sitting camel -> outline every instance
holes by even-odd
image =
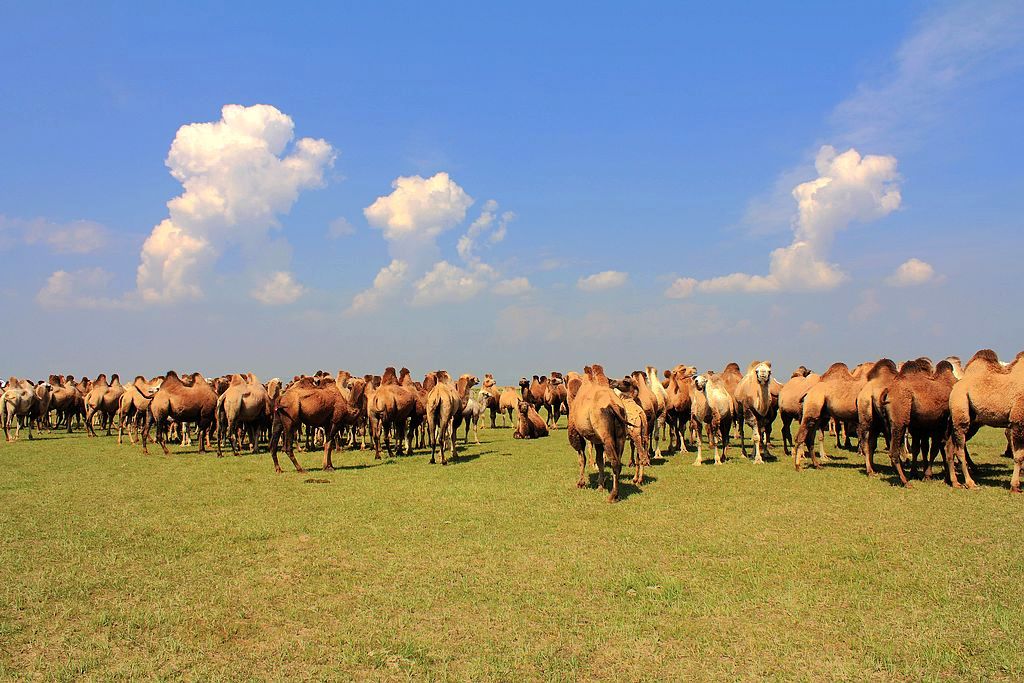
[[[217,395],[199,372],[194,373],[190,376],[191,384],[187,386],[174,371],[169,371],[151,400],[142,438],[142,452],[148,454],[147,443],[151,426],[155,424],[156,428],[155,439],[167,456],[170,452],[166,444],[168,421],[172,419],[178,423],[194,423],[198,426],[199,452],[205,452],[206,438],[206,430],[214,424],[217,401]]]
[[[569,443],[578,455],[580,474],[577,485],[580,489],[586,486],[585,472],[586,462],[585,446],[588,441],[593,445],[598,474],[598,487],[603,489],[605,476],[604,467],[607,458],[612,471],[612,485],[608,500],[615,503],[618,499],[618,481],[622,466],[621,457],[625,441],[628,422],[623,401],[612,390],[601,365],[586,366],[583,377],[570,372],[567,388],[567,395],[569,402],[569,416],[567,428]],[[642,472],[638,470],[633,482],[639,485],[642,481]]]
[[[692,399],[693,418],[700,423],[707,424],[709,443],[714,449],[714,461],[717,466],[721,464],[727,450],[732,423],[736,414],[735,402],[726,385],[724,378],[708,370],[707,372],[694,378],[694,395]],[[698,448],[696,458],[692,465],[698,466],[702,464],[702,454],[701,441],[698,435],[697,444]]]
[[[1014,461],[1014,466],[1010,487],[1011,492],[1020,493],[1020,476],[1024,458],[1024,360],[1024,352],[1018,354],[1014,361],[1004,367],[992,350],[981,350],[976,353],[964,368],[963,378],[952,386],[949,403],[952,428],[950,442],[947,446],[947,466],[952,486],[960,487],[953,464],[954,456],[960,461],[965,486],[973,489],[976,485],[967,467],[966,442],[983,426],[1009,428]]]
[[[737,386],[735,393],[737,408],[741,447],[744,456],[746,457],[743,426],[744,421],[752,427],[755,449],[754,463],[759,464],[763,463],[762,454],[762,444],[767,455],[767,438],[772,428],[771,413],[772,406],[771,391],[771,363],[767,361],[755,361],[750,364],[745,375]]]
[[[513,438],[518,439],[533,439],[546,437],[550,434],[545,420],[541,417],[532,404],[526,401],[520,401],[518,405],[518,422],[514,433]]]

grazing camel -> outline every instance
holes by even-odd
[[[782,387],[779,393],[779,413],[781,417],[781,428],[785,455],[791,455],[790,448],[793,444],[791,425],[794,420],[799,421],[802,413],[802,406],[804,398],[809,390],[820,381],[820,376],[801,366],[792,373],[791,377]]]
[[[960,488],[953,463],[954,457],[960,461],[965,486],[973,489],[976,485],[967,467],[966,442],[983,426],[1009,428],[1014,464],[1010,487],[1011,492],[1020,493],[1020,475],[1024,459],[1024,371],[1023,352],[1018,354],[1014,361],[1004,367],[992,350],[981,350],[976,353],[964,368],[963,378],[952,386],[949,401],[951,424],[951,436],[946,455],[947,468],[952,486]]]
[[[206,431],[214,422],[216,415],[217,395],[199,372],[190,375],[191,385],[186,385],[174,371],[168,371],[151,401],[142,436],[142,452],[148,454],[147,443],[151,426],[155,423],[156,429],[155,439],[167,456],[170,452],[166,444],[168,420],[172,419],[178,423],[196,423],[198,428],[199,452],[205,452],[206,438]]]
[[[123,432],[127,423],[131,444],[135,445],[135,431],[137,427],[136,422],[145,420],[152,399],[162,383],[163,377],[157,377],[147,382],[143,376],[137,376],[132,384],[127,386],[121,396],[118,408],[118,445],[123,444]]]
[[[96,437],[93,425],[94,416],[100,412],[102,421],[106,426],[106,435],[110,436],[114,416],[119,411],[120,400],[124,390],[120,382],[118,374],[113,374],[109,383],[105,374],[101,373],[93,383],[88,393],[85,397],[85,421],[88,437]]]
[[[687,427],[691,420],[692,410],[693,379],[697,374],[697,367],[679,364],[671,370],[664,371],[669,383],[666,389],[667,400],[666,409],[666,421],[669,427],[670,442],[669,446],[670,450],[674,445],[682,451],[687,447],[688,440],[686,434]]]
[[[810,388],[804,398],[801,421],[793,451],[795,469],[800,470],[804,450],[810,452],[813,466],[818,469],[821,465],[818,456],[813,449],[817,431],[821,429],[820,454],[822,460],[827,460],[824,443],[824,432],[827,428],[829,418],[835,418],[837,422],[846,423],[853,422],[858,418],[857,405],[857,396],[867,381],[867,374],[874,363],[862,363],[851,373],[847,365],[843,363],[835,363],[821,376],[820,381]]]
[[[512,438],[519,439],[533,439],[547,437],[549,433],[546,421],[541,417],[532,404],[526,401],[520,401],[518,405],[518,422]]]
[[[867,373],[867,381],[858,393],[856,400],[858,417],[857,428],[858,447],[865,461],[865,473],[869,476],[875,476],[873,465],[873,457],[879,434],[885,434],[887,440],[890,438],[886,415],[881,404],[881,397],[898,373],[897,365],[886,357],[876,362]],[[931,369],[929,360],[929,373]]]
[[[346,427],[356,424],[359,418],[359,411],[354,405],[358,400],[358,394],[368,385],[361,383],[352,383],[350,396],[351,400],[346,398],[333,377],[321,377],[318,382],[309,377],[303,377],[294,382],[279,396],[273,409],[274,414],[269,446],[276,473],[282,472],[277,456],[278,444],[283,436],[285,451],[297,472],[305,472],[294,457],[294,438],[300,426],[304,425],[313,429],[322,428],[324,432],[324,446],[323,471],[334,471],[332,455],[337,435]]]
[[[755,361],[750,364],[746,373],[737,386],[735,393],[742,453],[746,457],[743,426],[744,420],[752,427],[755,449],[754,463],[762,465],[762,442],[767,455],[767,437],[770,433],[772,424],[771,371],[771,363],[767,361]]]
[[[618,482],[622,466],[621,457],[625,441],[628,422],[623,401],[612,390],[601,365],[585,367],[583,377],[570,372],[567,388],[567,396],[569,400],[569,415],[567,429],[569,443],[577,453],[580,473],[577,488],[585,488],[586,442],[593,444],[598,474],[598,488],[603,489],[605,476],[604,467],[607,459],[612,472],[612,482],[608,502],[616,502],[618,498]],[[642,484],[642,473],[638,471],[633,483]]]
[[[930,443],[931,451],[922,453],[925,463],[924,479],[930,479],[932,462],[942,447],[948,435],[950,422],[949,401],[950,394],[956,381],[952,364],[946,360],[940,361],[933,372],[926,359],[905,362],[886,390],[882,392],[881,403],[891,430],[889,455],[903,486],[910,486],[903,468],[903,458],[907,433],[913,438],[913,462],[911,470],[911,478],[915,475],[917,456],[920,449]],[[947,460],[947,478],[949,465]]]
[[[736,406],[734,398],[728,390],[724,378],[708,370],[707,372],[694,378],[694,395],[692,401],[693,418],[700,423],[708,425],[709,444],[713,446],[715,464],[720,465],[727,451],[731,426],[736,414]],[[701,441],[698,435],[697,443],[698,449],[693,465],[698,466],[702,465],[702,454]]]
[[[239,455],[239,433],[243,427],[248,432],[251,452],[255,453],[257,445],[257,429],[271,411],[270,396],[267,390],[254,374],[249,373],[245,376],[238,374],[232,375],[226,389],[218,396],[216,413],[217,417],[217,453],[219,458],[222,454],[222,438],[227,434],[234,456]]]

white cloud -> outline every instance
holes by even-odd
[[[59,223],[40,218],[28,220],[7,217],[0,214],[0,247],[10,243],[21,242],[28,245],[44,244],[56,253],[84,254],[96,251],[104,247],[109,241],[109,232],[106,227],[94,221],[80,220]]]
[[[113,278],[112,274],[101,267],[71,271],[58,270],[50,275],[45,286],[36,294],[36,302],[44,308],[51,309],[73,308],[80,309],[104,309],[125,308],[129,305],[125,300],[109,298],[106,293]]]
[[[937,280],[936,275],[933,267],[929,264],[916,258],[911,258],[902,264],[895,270],[893,274],[886,279],[886,283],[892,286],[900,287],[913,286],[925,284]]]
[[[480,237],[489,231],[488,240],[489,244],[497,244],[505,238],[508,224],[515,219],[515,213],[508,210],[498,215],[499,203],[493,199],[487,201],[479,217],[472,222],[466,232],[459,240],[457,244],[457,251],[460,257],[467,263],[476,263],[480,260],[476,253],[477,243]]]
[[[163,303],[203,296],[202,280],[225,246],[236,244],[248,248],[249,253],[259,253],[268,240],[269,231],[278,227],[277,216],[289,212],[301,191],[322,186],[324,171],[333,164],[337,152],[323,139],[302,138],[294,142],[289,153],[287,149],[294,137],[294,124],[291,118],[270,105],[225,105],[220,121],[185,125],[178,130],[165,161],[173,177],[182,183],[185,192],[168,202],[170,216],[155,227],[143,247],[137,274],[137,286],[142,299],[151,303]]]
[[[628,274],[620,271],[609,270],[597,273],[581,278],[577,282],[577,286],[580,290],[587,291],[598,291],[607,290],[619,287],[625,284],[628,278]]]
[[[502,296],[515,296],[527,293],[533,289],[527,277],[518,277],[499,281],[492,288],[493,293]]]
[[[881,312],[882,308],[877,292],[872,289],[862,291],[859,303],[852,309],[848,317],[852,322],[864,322]]]
[[[412,304],[418,306],[428,306],[443,303],[468,301],[486,288],[488,284],[497,275],[493,269],[485,264],[480,264],[469,269],[458,267],[446,261],[439,261],[419,280],[414,283]]]
[[[337,239],[355,234],[356,230],[354,226],[344,217],[338,217],[330,222],[328,226],[328,238]]]
[[[467,209],[474,200],[444,172],[440,172],[426,179],[418,176],[402,176],[392,182],[393,193],[378,198],[368,207],[364,209],[364,214],[371,226],[381,229],[387,241],[430,240],[464,220]]]
[[[409,265],[404,261],[395,259],[377,273],[374,279],[372,287],[356,295],[353,300],[349,309],[349,313],[361,313],[376,309],[384,299],[396,294],[409,277]]]
[[[687,298],[691,295],[698,284],[697,280],[693,278],[684,277],[682,278],[677,278],[669,287],[665,292],[665,297],[678,299]]]
[[[722,292],[739,291],[757,293],[783,291],[816,291],[833,289],[847,278],[837,264],[827,261],[835,234],[852,224],[869,222],[885,216],[899,208],[901,201],[896,159],[892,156],[870,155],[863,156],[852,148],[840,154],[833,147],[825,145],[820,149],[816,161],[817,178],[797,185],[791,193],[797,204],[797,214],[793,221],[793,240],[790,245],[773,250],[770,255],[768,275],[736,273],[696,282],[689,278],[678,279],[666,292],[666,296],[685,296],[695,288],[704,292]]]
[[[270,278],[251,292],[252,297],[266,305],[281,305],[293,303],[305,293],[305,288],[295,280],[292,274],[286,271],[278,271],[271,274]]]

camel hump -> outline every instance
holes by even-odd
[[[606,386],[609,384],[608,379],[605,373],[603,366],[595,363],[592,367],[592,377],[593,381]]]
[[[382,386],[387,385],[393,385],[398,383],[397,378],[397,373],[394,367],[389,366],[385,370],[380,383]]]
[[[940,377],[948,375],[953,376],[955,372],[953,365],[947,360],[941,360],[936,366],[933,375],[936,377]]]
[[[180,378],[174,370],[168,370],[163,381],[163,386],[167,386],[169,387],[178,385],[182,385]]]
[[[992,364],[999,364],[999,359],[997,354],[992,349],[983,349],[976,352],[968,362],[968,366],[977,361]]]
[[[926,359],[921,358],[909,361],[904,363],[900,370],[899,375],[903,377],[922,374],[932,374],[931,362]],[[952,365],[945,361],[941,362],[948,366],[952,372]]]
[[[882,358],[874,363],[870,370],[868,371],[867,378],[870,380],[879,377],[887,372],[893,374],[897,374],[897,368],[895,362],[887,358]]]
[[[821,377],[823,380],[829,378],[837,376],[842,376],[849,377],[851,374],[847,365],[841,362],[838,362],[831,365]]]

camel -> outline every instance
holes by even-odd
[[[375,452],[375,459],[381,459],[380,444],[382,435],[388,455],[392,456],[390,433],[393,429],[399,444],[399,453],[402,453],[401,444],[405,441],[407,454],[412,452],[411,436],[407,437],[407,422],[417,410],[418,392],[400,384],[394,367],[388,367],[381,379],[380,385],[371,389],[367,386],[367,415]],[[407,376],[408,370],[403,368],[403,374]]]
[[[192,386],[187,386],[174,371],[168,371],[151,401],[142,436],[142,452],[148,454],[147,442],[151,425],[156,425],[155,439],[167,456],[170,452],[166,444],[168,420],[172,419],[179,423],[196,423],[198,428],[199,452],[206,452],[206,431],[214,422],[216,415],[217,395],[198,371],[189,376]]]
[[[645,369],[649,389],[653,396],[655,401],[656,419],[657,424],[651,427],[651,430],[655,435],[656,440],[655,445],[656,450],[655,457],[661,459],[660,439],[667,422],[668,394],[667,389],[658,378],[658,370],[653,366],[647,365]]]
[[[1024,463],[1024,360],[1024,352],[1018,354],[1014,361],[1004,367],[993,350],[979,350],[964,368],[963,378],[952,386],[949,401],[951,432],[946,454],[947,468],[952,486],[960,488],[953,463],[954,457],[960,461],[965,486],[973,489],[976,485],[967,467],[966,442],[983,426],[1009,428],[1014,465],[1010,486],[1011,493],[1020,493],[1020,480],[1021,468]]]
[[[149,410],[150,402],[162,383],[163,377],[157,377],[147,382],[143,376],[137,376],[131,385],[127,386],[121,396],[118,408],[118,445],[123,444],[123,431],[127,423],[131,444],[135,445],[135,434],[134,423],[138,420],[144,420]]]
[[[479,439],[479,423],[484,410],[483,404],[475,398],[469,398],[465,404],[462,411],[462,420],[465,425],[465,430],[464,445],[469,445],[469,436],[471,429],[474,431],[475,444],[479,445],[481,443]]]
[[[525,377],[521,379],[519,384],[522,392],[522,399],[527,401],[533,405],[538,412],[542,407],[546,409],[547,413],[547,423],[551,425],[555,408],[553,403],[555,399],[548,377],[544,375],[534,375],[531,383],[527,381]]]
[[[891,359],[883,358],[876,362],[867,373],[867,381],[858,393],[856,400],[858,419],[857,428],[858,448],[865,460],[865,473],[869,476],[876,476],[873,466],[873,456],[879,434],[885,434],[889,440],[889,432],[886,422],[886,418],[881,402],[881,396],[888,388],[898,371],[896,364]]]
[[[933,371],[925,358],[905,363],[881,395],[880,400],[891,430],[889,455],[903,486],[911,487],[902,467],[906,437],[908,432],[914,441],[911,477],[915,475],[917,455],[922,446],[930,443],[931,450],[921,454],[925,460],[924,479],[930,479],[932,462],[947,438],[950,422],[949,399],[953,386],[956,382],[953,365],[946,360],[940,361]]]
[[[631,451],[630,467],[640,467],[640,476],[642,480],[643,468],[650,463],[649,449],[650,445],[650,433],[645,412],[639,400],[639,394],[636,382],[632,377],[628,376],[622,380],[611,382],[613,389],[623,400],[628,421],[627,430],[627,437],[630,441]]]
[[[698,376],[693,379],[694,393],[692,400],[693,418],[709,427],[708,432],[709,443],[714,449],[714,463],[720,465],[728,447],[731,426],[736,414],[736,406],[734,398],[728,389],[724,378],[710,371]],[[696,458],[692,465],[698,466],[702,465],[702,452],[701,441],[698,435],[697,444],[698,448]]]
[[[668,447],[672,448],[674,436],[676,445],[681,451],[687,447],[686,429],[691,420],[692,410],[693,378],[697,373],[697,368],[681,364],[665,372],[668,383],[666,390],[667,401],[666,408],[666,421],[669,427],[670,443]]]
[[[490,413],[491,429],[496,428],[496,415],[501,414],[504,426],[514,424],[513,416],[517,408],[520,396],[513,387],[499,387],[493,386],[489,388],[483,388],[480,393],[480,399],[484,407]],[[508,424],[504,423],[507,415]]]
[[[360,412],[354,405],[358,400],[358,394],[368,386],[364,383],[352,383],[350,397],[354,400],[346,399],[334,378],[327,376],[316,381],[309,377],[298,378],[277,399],[273,409],[273,420],[269,446],[276,473],[282,472],[277,456],[278,445],[283,436],[285,451],[297,472],[305,472],[294,457],[294,440],[300,426],[305,425],[314,429],[320,428],[324,429],[324,453],[322,470],[334,471],[332,456],[337,436],[341,430],[358,422]]]
[[[867,381],[867,373],[875,363],[862,363],[851,373],[847,365],[843,363],[835,363],[821,376],[820,381],[810,388],[804,398],[801,420],[794,449],[794,464],[796,469],[800,471],[803,451],[810,451],[813,466],[818,469],[821,465],[818,456],[813,449],[817,430],[821,428],[820,454],[822,460],[827,460],[824,443],[824,431],[827,427],[829,418],[834,418],[837,422],[848,423],[858,419],[857,404],[857,396]]]
[[[799,421],[801,417],[804,397],[811,388],[820,381],[820,376],[801,365],[797,370],[792,373],[791,377],[781,388],[778,400],[784,451],[787,456],[791,454],[790,448],[793,444],[791,425],[794,420]]]
[[[428,391],[426,398],[426,423],[431,449],[431,465],[436,462],[435,455],[438,443],[440,442],[441,465],[446,465],[448,461],[445,455],[446,442],[450,447],[452,458],[457,456],[455,433],[461,418],[463,406],[468,401],[470,389],[476,384],[477,378],[471,375],[462,375],[457,382],[453,382],[446,371],[431,373],[436,384]]]
[[[63,378],[51,374],[49,381],[52,387],[50,409],[56,411],[58,424],[64,419],[66,425],[67,433],[73,433],[73,419],[76,415],[84,414],[84,396],[74,382],[74,376]]]
[[[533,439],[547,437],[549,434],[547,423],[539,414],[531,403],[527,401],[520,401],[518,405],[518,413],[519,417],[513,438],[518,439]]]
[[[752,427],[755,450],[754,464],[762,464],[762,442],[767,455],[767,438],[770,433],[772,424],[771,417],[772,402],[771,393],[771,363],[767,361],[754,361],[749,366],[747,371],[736,388],[735,395],[738,413],[738,418],[741,446],[741,450],[746,458],[743,426],[744,420]]]
[[[30,380],[19,380],[13,377],[8,382],[0,396],[0,419],[3,423],[3,427],[6,441],[11,442],[20,438],[21,419],[25,418],[29,440],[33,440],[31,415],[39,400],[35,392],[35,386]],[[12,439],[9,430],[13,423],[15,434]]]
[[[577,453],[580,471],[577,487],[583,489],[586,485],[585,474],[586,458],[585,446],[587,442],[593,444],[598,474],[598,488],[603,489],[605,476],[604,469],[606,458],[610,465],[612,473],[612,484],[608,500],[615,503],[618,499],[618,482],[622,466],[621,457],[626,436],[628,422],[623,401],[612,391],[602,366],[595,365],[584,368],[584,376],[570,374],[567,386],[567,396],[569,400],[569,413],[567,429],[569,443]],[[642,483],[642,472],[638,470],[633,481],[637,484]]]
[[[120,382],[118,374],[114,373],[109,384],[105,374],[101,373],[93,383],[88,393],[85,397],[85,424],[88,437],[96,437],[93,425],[93,419],[97,413],[101,414],[102,423],[106,425],[106,435],[110,436],[114,416],[119,410],[121,397],[125,391]]]
[[[221,445],[223,436],[227,434],[234,456],[239,455],[237,431],[244,427],[248,431],[251,452],[255,453],[257,445],[257,426],[269,415],[271,407],[269,393],[255,375],[249,373],[245,376],[238,374],[232,375],[227,387],[218,397],[216,410],[217,428],[217,453],[219,458],[222,454]]]
[[[544,404],[547,408],[548,412],[547,419],[548,426],[552,429],[558,429],[557,425],[562,413],[563,407],[567,407],[566,400],[566,389],[564,383],[564,379],[560,373],[552,371],[551,375],[543,385],[544,392],[543,397]]]

